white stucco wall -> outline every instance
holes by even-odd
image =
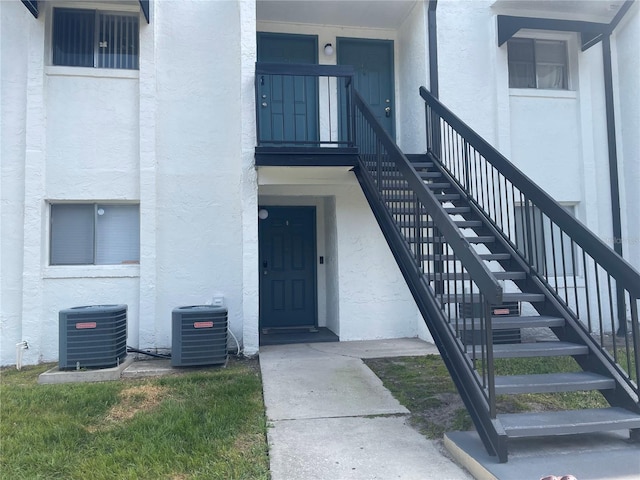
[[[398,116],[399,120],[397,127],[397,140],[400,147],[405,153],[422,153],[426,151],[426,134],[425,111],[424,103],[418,92],[420,86],[429,87],[428,74],[427,2],[418,2],[399,29],[397,44],[397,75],[399,84],[398,109]]]
[[[640,53],[637,48],[640,43],[640,4],[636,2],[616,31],[613,37],[616,53],[614,57],[614,74],[617,81],[617,98],[616,107],[619,115],[616,119],[617,133],[619,137],[618,148],[622,155],[622,161],[620,166],[621,182],[623,233],[623,255],[640,271],[640,135],[640,88]]]
[[[521,37],[564,40],[568,42],[569,91],[551,91],[508,88],[507,45],[497,46],[496,14],[558,16],[557,12],[532,11],[506,10],[514,4],[497,4],[492,1],[476,1],[442,0],[437,8],[440,98],[450,109],[499,150],[559,202],[575,206],[576,216],[605,241],[611,242],[611,214],[601,45],[597,44],[584,52],[580,51],[578,33],[521,30],[517,35]],[[620,87],[629,105],[625,110],[623,124],[637,129],[638,108],[633,106],[638,76],[636,60],[620,66]],[[624,24],[621,31],[624,55],[637,57],[633,34],[636,19]],[[621,160],[632,181],[637,175],[633,160],[623,160],[637,148],[628,135],[624,141],[630,144]],[[638,205],[625,199],[626,218],[638,218]]]
[[[29,33],[32,22],[32,17],[20,2],[0,2],[0,116],[0,309],[0,365],[15,363],[15,344],[22,340],[21,316],[22,306],[22,277],[24,232],[23,228],[24,210],[24,189],[26,133],[27,79],[29,70],[28,59],[28,43],[21,40]]]
[[[157,4],[154,27],[157,31],[155,60],[156,84],[156,200],[157,223],[156,238],[156,318],[142,317],[142,321],[155,327],[145,329],[146,334],[153,332],[154,338],[141,337],[142,346],[169,347],[171,338],[170,320],[172,309],[178,306],[205,303],[218,293],[224,295],[232,330],[241,338],[244,302],[243,295],[251,295],[251,290],[243,294],[243,242],[243,213],[246,175],[243,177],[243,110],[241,106],[246,79],[243,75],[243,63],[252,59],[242,55],[242,14],[237,2],[199,2],[165,1]],[[250,214],[254,223],[258,220],[254,209]],[[253,294],[257,303],[257,288]]]
[[[223,294],[229,311],[231,330],[243,341],[246,354],[257,352],[257,182],[253,164],[254,130],[253,83],[255,56],[255,6],[253,2],[151,2],[152,23],[140,22],[140,71],[122,71],[48,66],[51,4],[45,3],[37,20],[18,2],[2,2],[2,245],[2,348],[0,364],[15,363],[15,342],[27,339],[30,348],[24,353],[24,364],[58,359],[58,311],[71,306],[125,302],[129,307],[129,344],[142,348],[171,348],[171,310],[176,306],[209,302],[215,294]],[[107,266],[48,266],[49,203],[56,201],[141,203],[141,265]],[[136,3],[122,8],[137,8]]]

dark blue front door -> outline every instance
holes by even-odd
[[[355,68],[354,87],[363,97],[373,111],[376,117],[391,137],[395,138],[394,102],[393,41],[385,40],[342,38],[337,38],[337,61],[339,65],[351,65]]]
[[[295,327],[313,327],[317,326],[316,303],[315,230],[315,207],[289,207],[265,206],[260,208],[268,213],[268,217],[259,220],[259,244],[260,280],[259,284],[260,312],[260,328]]]
[[[314,144],[319,140],[318,125],[318,89],[316,77],[292,76],[278,76],[260,75],[258,79],[258,108],[260,119],[259,141],[267,140],[288,144]],[[309,64],[317,64],[318,55],[317,36],[282,34],[259,32],[257,56],[259,62]]]

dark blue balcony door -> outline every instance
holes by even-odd
[[[268,213],[267,217],[259,220],[259,254],[260,270],[259,293],[259,318],[260,328],[280,328],[317,327],[316,290],[316,275],[315,258],[316,254],[315,231],[315,207],[289,207],[265,206],[260,209]]]
[[[377,118],[391,137],[395,139],[394,70],[393,41],[386,40],[345,38],[337,38],[337,64],[342,65],[351,65],[355,68],[354,88],[360,93],[371,108]],[[344,122],[344,114],[341,118],[341,127],[342,135],[345,135]],[[344,101],[343,94],[340,102]],[[344,108],[339,109],[343,112]]]
[[[301,76],[260,75],[257,79],[259,96],[257,108],[260,119],[259,143],[270,142],[291,145],[303,145],[316,144],[319,139],[318,124],[318,78]],[[318,64],[318,47],[317,36],[258,32],[257,45],[257,57],[259,62],[307,64]]]

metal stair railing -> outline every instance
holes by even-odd
[[[360,95],[353,90],[353,137],[359,153],[359,164],[355,171],[366,197],[438,348],[482,440],[488,451],[506,460],[506,436],[496,419],[496,407],[493,359],[493,337],[491,325],[491,305],[502,304],[502,286],[478,255],[438,200],[425,184],[409,161],[381,125]],[[462,339],[461,332],[471,333]]]
[[[640,326],[638,314],[640,306],[640,273],[635,269],[482,138],[450,111],[422,86],[419,93],[426,103],[427,139],[427,156],[439,164],[467,195],[467,201],[474,205],[499,234],[515,249],[532,277],[565,311],[565,316],[580,332],[581,338],[594,349],[620,381],[622,386],[638,406],[640,369]]]

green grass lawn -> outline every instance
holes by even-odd
[[[0,372],[0,479],[167,479],[175,480],[198,479],[269,479],[269,468],[263,400],[257,360],[231,360],[226,368],[208,368],[154,379],[82,384],[37,385],[37,376],[53,365],[26,368],[19,372],[14,369],[5,369]]]

